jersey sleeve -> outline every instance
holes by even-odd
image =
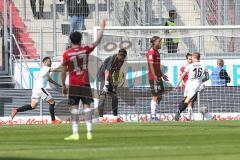
[[[67,66],[68,60],[67,56],[64,52],[62,59],[62,66]]]
[[[106,70],[111,70],[112,66],[113,57],[112,56],[106,59]]]
[[[46,66],[43,66],[40,71],[39,76],[42,77],[43,77],[47,74],[48,74],[49,71],[50,73],[50,67]]]
[[[154,59],[155,53],[151,51],[149,51],[147,55],[147,59],[148,63],[154,63]]]
[[[88,54],[90,54],[96,47],[96,45],[92,44],[85,46],[86,52]]]
[[[189,73],[191,65],[188,65],[184,70],[184,72]]]
[[[183,65],[180,69],[180,70],[181,75],[184,71],[185,67]]]

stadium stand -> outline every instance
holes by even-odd
[[[13,31],[19,42],[21,48],[25,54],[29,54],[28,58],[34,58],[33,55],[38,56],[42,45],[44,55],[56,56],[60,56],[65,48],[68,40],[67,35],[69,28],[69,20],[66,11],[66,7],[63,2],[56,1],[56,35],[54,35],[53,25],[53,1],[46,1],[44,5],[44,19],[34,19],[32,13],[30,5],[30,1],[24,1],[14,1],[13,8],[13,24],[16,29]],[[100,0],[98,5],[99,15],[100,16],[107,19],[109,25],[143,25],[143,26],[150,25],[164,25],[168,16],[168,10],[172,9],[176,9],[178,14],[177,22],[177,26],[184,26],[199,25],[202,23],[200,18],[201,12],[201,4],[199,0],[192,0],[180,1],[176,0],[164,1],[156,1],[158,0],[146,1],[126,0],[122,1],[118,0],[114,1],[108,1]],[[227,14],[230,19],[231,23],[224,22],[224,10],[217,10],[217,5],[223,5],[214,0],[215,1],[204,0],[206,14],[205,25],[216,25],[219,20],[223,24],[236,24],[236,12],[234,7],[234,2],[227,4],[228,9]],[[85,20],[86,29],[92,31],[95,21],[95,0],[88,0],[90,12],[90,15]],[[191,37],[187,40],[183,39],[184,43],[180,43],[179,49],[184,55],[187,47],[190,51],[197,49],[197,45]],[[225,44],[223,49],[230,52],[236,51],[236,39],[231,39]],[[43,39],[41,45],[40,36],[41,38],[40,31],[41,27],[43,31]],[[176,57],[178,56],[174,54],[165,56]],[[151,6],[153,10],[151,10],[145,6]],[[91,41],[91,37],[85,41]],[[57,38],[54,41],[54,36]],[[54,47],[54,43],[56,43],[55,48]]]
[[[33,44],[33,41],[30,36],[27,30],[27,28],[22,18],[19,14],[19,12],[13,1],[12,8],[13,26],[13,31],[17,40],[17,41],[20,46],[23,53],[23,54],[27,55],[29,55],[25,57],[32,59],[36,58],[37,51]],[[0,11],[3,16],[3,3],[0,3]],[[15,49],[13,51],[17,56],[19,53],[19,51]],[[12,48],[16,48],[16,44],[15,43],[15,47]],[[8,27],[9,29],[9,24]],[[8,14],[9,16],[9,13]]]

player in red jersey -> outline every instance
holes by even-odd
[[[73,134],[63,139],[66,140],[78,140],[79,138],[78,130],[79,118],[79,103],[82,103],[83,105],[87,130],[87,139],[90,140],[92,139],[92,110],[90,107],[90,105],[93,101],[91,89],[89,80],[88,67],[88,59],[89,55],[100,42],[102,38],[104,29],[106,24],[105,20],[100,21],[100,32],[98,36],[96,41],[92,44],[85,46],[81,45],[82,34],[79,32],[74,32],[70,35],[70,39],[72,43],[72,47],[63,54],[62,67],[62,75],[61,73],[62,81],[62,91],[65,96],[67,93],[67,88],[65,83],[66,77],[66,72],[69,72],[69,78],[68,101],[69,106],[70,104],[71,112],[72,128]]]
[[[180,70],[180,76],[183,74],[184,70],[188,65],[192,63],[192,54],[188,53],[187,52],[186,57],[187,64],[183,65]],[[188,74],[186,74],[182,82],[182,89],[183,93],[184,93],[186,82],[188,79]]]
[[[192,63],[192,54],[188,53],[186,55],[187,64],[185,64],[185,65],[181,67],[180,72],[180,78],[184,72],[185,68],[190,64]],[[191,120],[192,118],[192,113],[193,101],[191,101],[188,105],[188,119]],[[186,74],[183,79],[182,84],[182,92],[184,93],[187,80],[188,80],[188,74]]]
[[[152,95],[151,106],[151,120],[157,120],[156,114],[156,110],[157,106],[161,100],[162,99],[162,95],[164,91],[163,83],[162,79],[166,81],[168,81],[168,77],[167,76],[162,74],[161,70],[160,55],[158,51],[161,47],[161,38],[157,36],[153,36],[150,41],[151,45],[152,45],[150,49],[148,51],[146,57],[147,55],[148,69],[148,77],[151,91]]]

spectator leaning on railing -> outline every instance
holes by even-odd
[[[87,17],[89,13],[89,11],[88,4],[86,0],[66,0],[64,1],[67,2],[68,15],[72,18],[70,18],[70,30],[69,35],[74,32],[76,31],[80,31],[84,29],[84,25],[85,17]],[[69,39],[69,46],[71,45]],[[60,1],[60,2],[65,0],[58,0]]]
[[[222,59],[218,59],[217,62],[217,66],[213,71],[211,76],[212,78],[212,86],[227,86],[227,83],[230,83],[231,79],[228,75],[227,71],[224,69],[223,68],[224,64],[224,60]]]

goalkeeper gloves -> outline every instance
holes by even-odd
[[[102,94],[107,94],[109,90],[109,81],[105,81],[104,88],[103,86]]]

